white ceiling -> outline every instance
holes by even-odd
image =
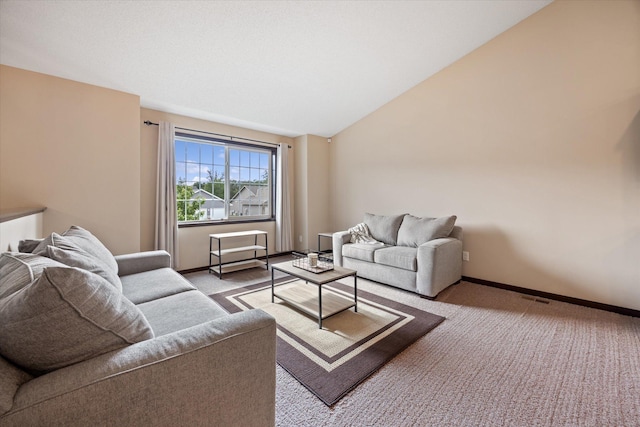
[[[0,63],[140,95],[144,107],[290,136],[312,134],[328,137],[332,136],[550,3],[546,0],[393,1],[26,1],[0,1]]]

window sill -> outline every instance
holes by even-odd
[[[178,228],[183,228],[211,226],[218,226],[236,224],[254,223],[269,222],[275,222],[275,218],[267,218],[265,219],[245,219],[217,221],[204,221],[181,223],[178,224]]]

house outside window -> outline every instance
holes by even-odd
[[[213,138],[196,137],[188,134],[176,133],[175,143],[176,191],[178,221],[180,224],[216,221],[260,220],[273,218],[275,149],[258,145],[240,144]]]

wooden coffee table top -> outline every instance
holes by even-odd
[[[301,268],[293,266],[293,261],[288,261],[286,262],[271,265],[272,269],[280,271],[290,275],[307,281],[317,285],[321,285],[335,281],[350,276],[356,276],[357,271],[334,265],[335,269],[320,273],[313,273]]]

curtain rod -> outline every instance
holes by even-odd
[[[277,146],[280,144],[275,143],[257,140],[246,138],[239,137],[235,137],[230,135],[221,134],[210,132],[186,128],[176,126],[175,128],[177,129],[196,132],[201,133],[219,136],[229,138],[230,138],[233,142],[234,138],[240,140],[256,142],[270,145]],[[142,122],[148,126],[154,125],[157,126],[160,124],[154,123],[148,120]],[[287,148],[292,148],[289,144]]]

